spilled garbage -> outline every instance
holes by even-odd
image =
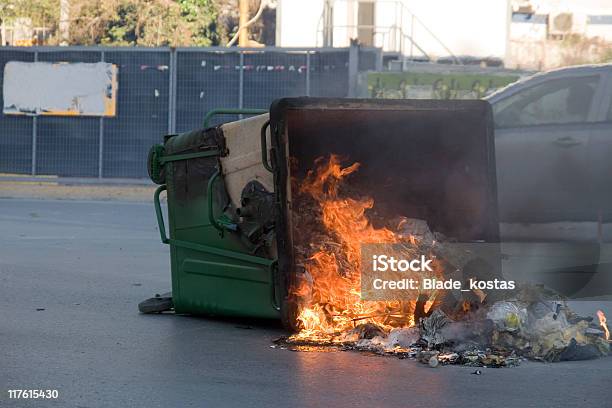
[[[432,368],[445,365],[460,365],[474,367],[513,367],[525,360],[531,360],[549,362],[587,360],[607,356],[610,352],[610,342],[603,327],[591,317],[579,316],[567,306],[566,302],[546,299],[543,295],[547,293],[540,287],[525,287],[518,291],[515,298],[496,302],[489,306],[465,315],[460,319],[453,319],[440,309],[435,309],[427,316],[420,319],[418,325],[407,328],[395,328],[388,331],[373,323],[361,323],[329,343],[311,342],[297,338],[285,337],[277,340],[274,347],[298,351],[316,351],[323,347],[344,351],[357,351],[413,359]]]

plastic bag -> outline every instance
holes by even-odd
[[[498,331],[516,332],[520,330],[525,324],[527,320],[527,309],[521,305],[514,302],[504,301],[499,301],[492,305],[487,314],[487,318],[493,321]]]

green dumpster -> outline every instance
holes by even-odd
[[[495,242],[499,240],[495,183],[495,168],[491,111],[487,102],[479,101],[375,100],[307,98],[287,98],[274,101],[269,112],[254,110],[221,110],[210,112],[257,115],[245,119],[178,135],[166,135],[163,144],[153,146],[149,154],[148,168],[152,180],[160,185],[154,198],[161,239],[170,246],[173,302],[175,313],[235,316],[281,319],[287,327],[296,328],[296,315],[300,302],[294,289],[306,278],[304,267],[295,263],[294,238],[308,231],[294,231],[292,217],[301,210],[292,206],[292,182],[305,176],[319,157],[333,153],[361,163],[360,177],[353,179],[352,189],[374,198],[378,212],[390,217],[400,214],[425,220],[438,231],[464,242]],[[163,191],[167,191],[169,234],[166,234],[165,221],[159,198]]]
[[[235,187],[245,172],[262,175],[271,192],[272,175],[261,165],[261,153],[254,157],[253,150],[259,152],[259,137],[254,141],[244,137],[244,129],[260,128],[267,123],[268,115],[264,114],[243,121],[166,137],[163,145],[154,145],[149,155],[149,172],[153,181],[162,184],[155,193],[154,200],[162,241],[170,245],[172,278],[172,298],[175,312],[179,313],[279,318],[279,307],[274,282],[276,262],[267,250],[238,232],[237,209],[241,208],[240,193]],[[166,235],[159,193],[167,191],[169,236]],[[214,113],[260,114],[266,111],[248,110],[219,110]],[[264,234],[266,226],[254,226],[252,235]]]

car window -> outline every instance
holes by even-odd
[[[497,102],[493,107],[496,127],[506,127],[529,126],[552,124],[562,124],[586,122],[599,80],[599,75],[575,77],[550,80],[525,89]]]

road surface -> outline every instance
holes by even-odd
[[[550,364],[526,363],[517,368],[483,369],[483,375],[472,375],[473,368],[451,366],[432,369],[410,360],[371,356],[350,352],[304,353],[270,348],[271,341],[284,333],[277,323],[156,315],[140,315],[137,311],[138,301],[170,289],[168,248],[159,242],[153,207],[150,203],[0,199],[0,407],[277,407],[505,407],[604,407],[612,405],[612,357],[593,361]],[[58,401],[8,400],[8,389],[58,389]],[[585,307],[592,309],[600,306],[591,304]]]

